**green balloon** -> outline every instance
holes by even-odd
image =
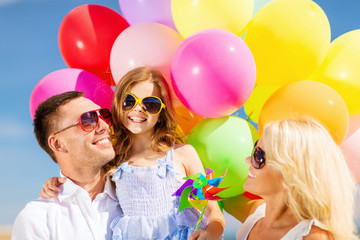
[[[215,177],[219,177],[228,169],[227,173],[219,185],[220,188],[231,187],[217,194],[217,195],[223,198],[233,197],[242,194],[244,191],[243,186],[247,178],[249,166],[245,161],[246,157],[250,156],[253,148],[254,142],[259,138],[257,130],[248,122],[241,118],[231,115],[221,118],[207,118],[198,123],[191,131],[186,141],[195,148],[201,160],[204,167],[212,169],[215,173]]]

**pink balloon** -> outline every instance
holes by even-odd
[[[171,88],[170,68],[172,59],[177,49],[180,45],[182,41],[181,37],[177,32],[170,28],[161,24],[155,23],[140,23],[131,26],[126,29],[118,36],[113,45],[110,56],[110,67],[113,78],[116,84],[117,84],[124,75],[129,71],[137,67],[146,66],[153,67],[158,70],[163,74],[169,85]],[[173,92],[173,97],[177,100],[176,96]]]
[[[357,183],[360,183],[360,150],[359,146],[360,140],[360,128],[358,128],[351,136],[346,139],[341,143],[340,147],[345,157],[347,163]]]
[[[346,139],[352,135],[356,130],[360,128],[360,114],[356,115],[350,115],[349,118],[350,116],[349,127],[347,134],[345,138]]]
[[[213,118],[223,117],[232,113],[239,109],[246,101],[250,95],[255,85],[256,73],[255,61],[251,52],[243,40],[236,35],[226,30],[220,29],[207,29],[200,31],[185,39],[176,52],[172,61],[171,67],[172,81],[173,87],[180,101],[189,109],[193,112],[201,116]]]
[[[171,0],[119,0],[120,8],[126,19],[131,25],[138,24],[136,23],[153,22],[163,24],[175,30],[176,28],[172,17],[171,6]]]
[[[114,93],[112,89],[105,81],[93,74],[83,70],[79,69],[70,68],[68,69],[61,69],[53,72],[47,75],[39,81],[33,90],[30,99],[30,109],[31,117],[34,118],[36,110],[39,104],[48,98],[55,95],[68,91],[77,91],[84,92],[84,96],[100,106],[105,108],[111,109],[112,99]]]

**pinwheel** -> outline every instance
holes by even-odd
[[[184,178],[186,181],[172,196],[180,196],[179,208],[179,212],[186,208],[194,207],[201,211],[201,215],[200,216],[195,230],[198,229],[206,207],[209,199],[216,201],[221,200],[221,197],[214,195],[228,188],[220,188],[218,187],[223,178],[226,175],[227,169],[222,176],[218,178],[214,178],[214,171],[207,168],[205,177],[202,173],[198,173]]]

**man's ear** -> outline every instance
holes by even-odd
[[[51,149],[55,152],[67,152],[67,150],[63,143],[62,143],[61,139],[54,135],[51,135],[48,139],[48,144]]]

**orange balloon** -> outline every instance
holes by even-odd
[[[176,115],[177,113],[178,123],[183,131],[184,135],[187,135],[194,126],[199,122],[205,118],[192,112],[183,105],[181,103],[179,106],[175,107]]]
[[[298,81],[284,86],[278,89],[265,103],[260,113],[259,120],[259,134],[261,135],[265,124],[274,120],[291,119],[297,118],[303,116],[309,116],[315,119],[324,125],[328,130],[337,144],[340,144],[346,136],[349,126],[349,113],[346,104],[340,95],[333,89],[325,84],[319,82],[306,80],[307,81]]]

